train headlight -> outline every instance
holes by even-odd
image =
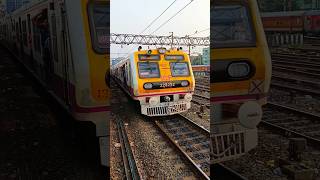
[[[243,78],[249,76],[250,72],[251,72],[251,68],[249,64],[245,62],[235,62],[230,64],[227,70],[228,71],[228,75],[233,78]]]
[[[182,81],[181,84],[182,87],[187,87],[189,84],[189,82],[187,81]]]
[[[159,98],[157,97],[151,97],[149,100],[149,104],[152,106],[157,106],[155,105],[159,104]]]
[[[152,83],[146,83],[143,85],[144,89],[152,89],[153,86]]]
[[[191,101],[192,99],[192,94],[188,93],[184,96],[184,99],[187,101]]]
[[[164,54],[166,52],[166,48],[162,48],[158,49],[159,54]]]

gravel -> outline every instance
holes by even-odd
[[[279,88],[272,88],[270,92],[269,99],[269,101],[274,102],[281,104],[298,109],[313,113],[320,115],[320,97],[316,96],[310,95],[307,93],[300,93],[300,92],[284,90]]]
[[[114,98],[112,106],[114,107],[113,112],[116,117],[121,119],[125,122],[125,126],[132,149],[137,166],[142,179],[181,179],[183,178],[196,179],[189,166],[185,164],[183,160],[177,152],[170,145],[167,140],[164,139],[162,135],[152,122],[153,119],[140,114],[140,107],[123,93],[118,89],[113,89],[113,96]],[[119,143],[116,137],[112,137],[111,151],[111,155],[116,155],[116,158],[111,158],[111,177],[118,179],[123,179],[124,175],[124,171],[121,167],[123,166],[120,160],[119,149],[114,144]],[[116,136],[116,133],[112,131],[116,128],[112,125],[111,137],[112,136]]]
[[[260,126],[259,129],[259,142],[258,146],[247,154],[235,160],[230,161],[223,163],[226,165],[251,180],[269,179],[276,180],[285,180],[289,178],[278,168],[277,162],[279,158],[287,158],[288,154],[287,150],[288,148],[289,142],[288,138],[277,134],[265,128]],[[302,164],[304,164],[311,168],[316,169],[320,169],[320,151],[309,147],[304,152],[302,156]],[[320,174],[317,174],[315,178],[320,178]]]

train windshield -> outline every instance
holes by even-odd
[[[139,77],[142,78],[156,78],[160,77],[160,75],[158,63],[154,62],[140,62],[138,63]]]
[[[89,7],[91,19],[91,31],[93,42],[93,46],[96,51],[100,53],[107,53],[106,51],[108,47],[109,41],[109,9],[107,4],[105,3],[92,3]]]
[[[252,28],[251,18],[249,13],[248,8],[242,5],[235,5],[229,6],[222,5],[218,6],[214,6],[211,17],[211,41],[214,48],[232,47],[255,46],[255,36],[254,32]]]
[[[170,63],[170,64],[172,76],[189,76],[189,71],[188,64],[184,62],[174,62]]]

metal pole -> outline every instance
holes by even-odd
[[[171,46],[171,50],[173,47],[173,32],[170,32],[171,34],[172,41]]]

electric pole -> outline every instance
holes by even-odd
[[[173,32],[169,32],[171,33],[171,39],[172,37],[171,42],[172,40],[171,47],[172,50],[173,46]]]

